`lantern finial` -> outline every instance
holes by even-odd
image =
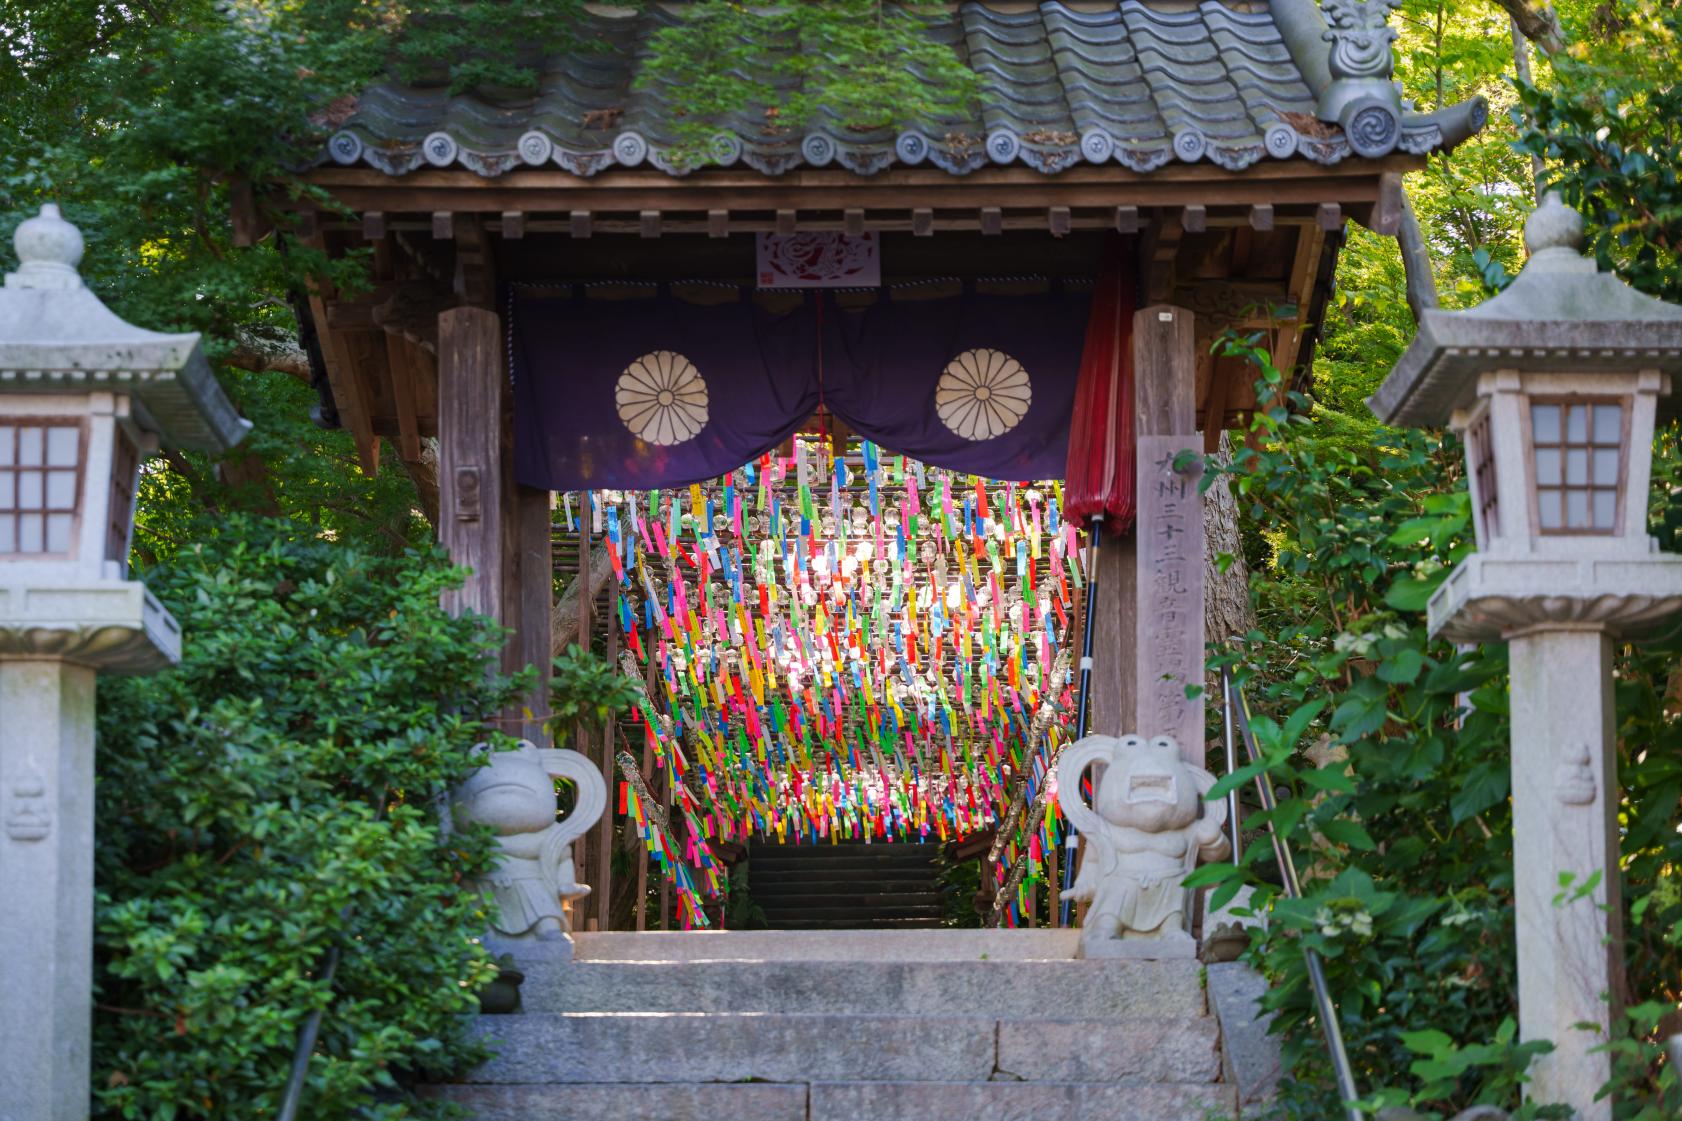
[[[77,270],[84,249],[84,238],[75,226],[62,218],[57,203],[45,203],[37,216],[21,222],[14,231],[13,244],[20,262],[19,270],[6,276],[6,287],[48,289],[73,289],[82,286]]]
[[[1581,214],[1566,205],[1558,191],[1549,191],[1527,220],[1524,229],[1524,242],[1534,262],[1542,262],[1545,268],[1552,258],[1581,258],[1584,224]]]

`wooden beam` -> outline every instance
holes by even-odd
[[[359,464],[364,474],[371,476],[377,474],[379,462],[379,443],[373,431],[369,406],[360,384],[354,377],[341,334],[331,326],[325,305],[332,289],[324,285],[314,285],[309,289],[308,302],[312,322],[315,327],[330,385],[342,425],[350,431],[357,450]],[[324,248],[319,237],[312,241],[313,248]]]
[[[463,302],[477,307],[494,307],[496,294],[495,263],[489,237],[480,221],[465,221],[457,231],[453,286],[454,294]]]
[[[544,723],[550,710],[549,689],[553,651],[551,630],[554,587],[552,544],[552,496],[549,491],[514,485],[514,538],[517,561],[517,599],[509,604],[506,619],[514,625],[515,662],[521,667],[531,665],[537,672],[537,679],[522,708],[519,734],[542,747],[552,746]]]
[[[1273,230],[1275,226],[1275,218],[1273,205],[1265,202],[1251,205],[1248,220],[1250,228],[1259,232],[1265,232]]]
[[[849,208],[843,211],[843,231],[846,236],[855,238],[860,237],[865,233],[865,214],[863,210],[858,208]]]
[[[921,237],[933,236],[933,210],[928,208],[919,208],[912,211],[912,232],[914,236]]]
[[[446,210],[433,211],[431,218],[432,228],[432,236],[438,240],[451,240],[454,236],[454,212]]]
[[[1183,208],[1182,215],[1182,226],[1185,231],[1191,233],[1201,233],[1206,231],[1208,227],[1207,212],[1206,206],[1199,204],[1191,204]]]
[[[1184,232],[1179,211],[1166,210],[1158,214],[1157,220],[1150,225],[1139,247],[1146,281],[1146,298],[1149,303],[1161,303],[1171,298],[1177,280],[1179,251]]]
[[[1246,365],[1242,359],[1215,356],[1212,364],[1203,430],[1203,445],[1205,454],[1214,454],[1219,448],[1220,438],[1226,427],[1226,417],[1233,390]]]
[[[1047,226],[1050,233],[1055,237],[1062,237],[1067,235],[1071,228],[1071,215],[1070,208],[1065,206],[1055,206],[1048,209],[1047,216]]]
[[[797,211],[792,209],[778,209],[775,215],[775,232],[780,236],[791,236],[796,232],[797,224]]]
[[[998,236],[1002,231],[1002,210],[998,207],[984,207],[979,212],[979,224],[980,232],[985,236]]]
[[[1136,655],[1133,618],[1136,607],[1135,535],[1130,531],[1118,537],[1104,534],[1100,543],[1095,581],[1088,588],[1097,596],[1094,619],[1094,671],[1092,675],[1092,733],[1119,736],[1136,731]]]
[[[1316,223],[1321,230],[1331,232],[1341,229],[1344,223],[1344,218],[1341,205],[1335,202],[1324,202],[1318,206],[1316,216]]]
[[[303,242],[311,242],[317,240],[320,234],[318,214],[314,209],[300,210],[294,218],[292,233],[295,238]]]
[[[1325,226],[1317,224],[1299,228],[1287,291],[1298,310],[1296,320],[1279,326],[1274,356],[1277,367],[1290,383],[1296,364],[1314,285],[1327,235]],[[1258,400],[1257,407],[1266,408],[1271,403]],[[1334,228],[1342,228],[1340,220]]]
[[[617,799],[611,795],[617,788],[617,777],[614,759],[617,722],[611,719],[605,723],[601,742],[600,765],[604,782],[610,795],[596,826],[597,838],[596,849],[597,861],[596,874],[592,881],[592,894],[599,899],[600,930],[613,929],[612,902],[612,862],[615,834],[614,821]],[[618,660],[618,627],[610,623],[606,627],[606,658],[609,665],[616,665]]]
[[[1196,472],[1173,469],[1183,451],[1199,452],[1202,445],[1196,434],[1196,353],[1194,316],[1186,309],[1160,304],[1136,311],[1133,328],[1137,462],[1136,585],[1133,640],[1136,653],[1136,709],[1134,726],[1149,736],[1169,735],[1179,743],[1183,758],[1199,766],[1205,756],[1205,701],[1189,691],[1204,685],[1204,552],[1206,548]]]
[[[1399,173],[1386,172],[1379,177],[1379,197],[1372,206],[1364,224],[1374,232],[1384,236],[1395,237],[1400,229],[1405,205],[1402,178]]]
[[[661,212],[657,210],[645,210],[640,211],[639,218],[639,236],[645,239],[654,239],[661,237]]]
[[[525,231],[525,215],[523,211],[517,210],[508,210],[501,213],[501,236],[505,239],[513,240],[523,238]]]
[[[726,238],[729,234],[729,210],[715,209],[707,212],[707,234],[709,238]]]
[[[587,239],[591,237],[592,231],[592,212],[588,210],[571,210],[569,214],[569,226],[570,236],[576,239]]]
[[[417,388],[421,375],[413,344],[399,334],[384,333],[388,367],[390,371],[393,400],[399,432],[397,447],[401,459],[410,463],[421,462],[421,449],[417,403]]]
[[[1122,234],[1129,235],[1137,234],[1145,226],[1137,206],[1117,206],[1115,210],[1114,225],[1117,232]]]
[[[503,620],[502,583],[503,566],[501,525],[502,497],[501,459],[503,371],[500,319],[492,310],[466,306],[445,311],[439,317],[439,425],[440,541],[454,564],[471,569],[462,587],[443,593],[444,607],[456,615],[471,611],[499,620]]]
[[[366,241],[377,242],[382,240],[386,237],[387,229],[385,212],[375,210],[365,212],[362,217],[362,227],[363,237]]]
[[[243,176],[235,176],[229,180],[229,204],[232,242],[235,247],[244,248],[253,246],[272,229],[272,225],[261,215],[256,205],[255,192],[249,179]]]
[[[1302,160],[1264,161],[1238,176],[1206,162],[1168,165],[1143,174],[1113,164],[1076,166],[1050,177],[1024,167],[984,167],[960,178],[932,168],[891,168],[864,179],[841,169],[796,169],[775,178],[733,169],[709,169],[705,176],[673,177],[654,169],[616,168],[585,179],[559,169],[521,168],[490,180],[466,170],[429,169],[394,178],[371,168],[321,167],[305,177],[356,210],[419,213],[441,210],[560,212],[576,209],[635,213],[643,209],[700,212],[715,208],[820,210],[922,208],[975,210],[984,205],[1008,205],[1032,209],[1058,205],[1112,208],[1117,205],[1154,206],[1313,203],[1332,199],[1347,204],[1375,201],[1382,171],[1409,172],[1426,166],[1423,157],[1398,152],[1378,161],[1347,160],[1332,168]]]

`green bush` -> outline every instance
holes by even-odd
[[[1301,399],[1259,418],[1263,440],[1238,456],[1231,479],[1240,509],[1268,542],[1267,564],[1253,576],[1260,626],[1239,648],[1221,657],[1248,684],[1263,766],[1245,766],[1210,792],[1213,798],[1261,773],[1290,792],[1272,812],[1247,814],[1245,850],[1235,862],[1198,871],[1195,881],[1218,885],[1211,906],[1250,882],[1271,909],[1269,931],[1255,935],[1250,957],[1274,982],[1267,999],[1284,1039],[1286,1071],[1278,1108],[1285,1117],[1319,1119],[1340,1113],[1302,952],[1311,947],[1322,956],[1359,1087],[1369,1104],[1408,1104],[1438,1118],[1475,1103],[1516,1107],[1522,1073],[1539,1047],[1517,1043],[1506,649],[1501,643],[1460,649],[1426,636],[1424,609],[1429,594],[1473,546],[1460,450],[1450,437],[1379,429],[1364,447],[1324,437]],[[1676,1030],[1682,973],[1682,831],[1682,724],[1674,699],[1682,643],[1674,638],[1616,650],[1629,1024],[1614,1046],[1623,1121],[1660,1121],[1682,1104],[1675,1072],[1661,1065],[1659,1042]],[[1275,898],[1277,875],[1263,827],[1270,822],[1289,838],[1306,885],[1301,902]],[[1281,379],[1266,354],[1246,344],[1229,347],[1263,369],[1262,399]],[[1675,477],[1675,430],[1660,439],[1659,478]],[[1678,491],[1661,489],[1655,527],[1674,517]]]
[[[409,1101],[404,1091],[413,1080],[444,1075],[479,1057],[466,1035],[478,987],[496,972],[475,937],[486,925],[482,906],[459,883],[488,867],[490,842],[482,833],[445,834],[438,813],[441,795],[475,766],[468,749],[487,734],[477,719],[506,703],[510,681],[486,675],[501,634],[482,619],[447,617],[437,599],[456,577],[435,555],[375,558],[333,542],[291,540],[286,522],[229,523],[208,543],[182,551],[146,579],[184,628],[183,665],[158,677],[102,681],[99,702],[95,1108],[101,1118],[249,1118],[274,1116],[286,1081],[299,1028],[312,1009],[325,1011],[300,1115],[316,1119],[436,1116],[437,1106]],[[343,955],[331,984],[319,975],[330,946]]]

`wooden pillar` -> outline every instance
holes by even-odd
[[[1179,307],[1156,305],[1136,311],[1133,330],[1138,491],[1134,596],[1135,732],[1148,738],[1167,734],[1179,741],[1185,759],[1201,767],[1205,757],[1204,634],[1205,539],[1198,483],[1202,440],[1195,429],[1196,355],[1193,313]],[[1174,463],[1188,453],[1193,465],[1177,471]]]
[[[542,747],[553,746],[544,725],[550,710],[549,691],[553,645],[551,631],[554,594],[552,543],[552,492],[514,485],[512,509],[516,564],[513,585],[506,597],[507,618],[516,630],[507,652],[514,669],[535,666],[538,678],[521,706],[518,723],[519,734]]]
[[[1100,542],[1095,583],[1098,598],[1095,603],[1091,708],[1088,729],[1091,734],[1117,736],[1134,731],[1136,683],[1134,620],[1135,602],[1135,539],[1132,531],[1120,536],[1104,536]]]
[[[453,563],[471,569],[462,587],[444,594],[443,605],[455,615],[471,611],[503,621],[504,543],[502,533],[503,484],[502,471],[503,429],[501,419],[504,378],[499,316],[490,310],[460,306],[439,315],[438,366],[439,489],[440,493],[439,540]]]
[[[603,730],[601,744],[601,766],[609,794],[608,803],[597,826],[596,873],[593,883],[594,893],[599,899],[598,910],[601,930],[612,930],[612,860],[615,844],[615,813],[618,772],[615,760],[616,721],[609,718]],[[618,625],[612,620],[611,615],[606,623],[606,656],[611,665],[618,665]]]
[[[593,520],[588,495],[580,493],[579,498],[579,527],[577,541],[577,580],[580,591],[577,634],[573,636],[571,645],[586,652],[591,650],[591,620],[594,604],[591,589],[590,563],[593,546]],[[586,877],[595,866],[596,831],[592,829],[584,834],[575,845],[576,865]],[[585,929],[600,929],[601,893],[593,884],[593,892],[580,905],[581,912],[586,918]],[[572,748],[597,763],[588,731],[581,722],[574,726]]]

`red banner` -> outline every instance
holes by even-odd
[[[1090,530],[1095,524],[1107,534],[1116,535],[1130,531],[1135,521],[1135,445],[1131,332],[1134,309],[1134,287],[1128,241],[1112,237],[1092,301],[1071,416],[1065,491],[1065,516],[1080,527]]]

